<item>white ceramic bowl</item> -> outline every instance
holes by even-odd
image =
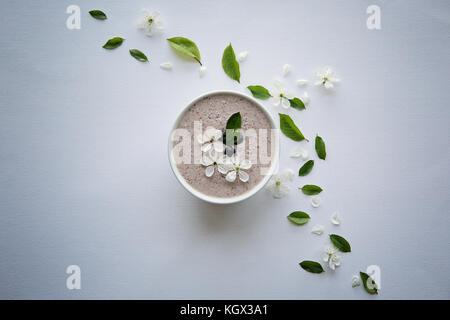
[[[244,98],[254,103],[269,119],[273,130],[278,128],[274,119],[264,106],[251,97],[239,92],[222,90],[223,91],[214,91],[206,93],[192,100],[182,111],[178,116],[173,126],[169,135],[168,149],[170,165],[177,179],[185,189],[198,198],[211,203],[218,204],[226,204],[235,203],[247,199],[259,191],[267,183],[271,176],[275,171],[277,167],[279,159],[279,130],[275,131],[274,139],[273,143],[275,143],[274,153],[272,157],[272,162],[266,176],[252,189],[238,196],[225,198],[221,197],[210,196],[200,192],[191,186],[183,177],[180,173],[175,162],[172,151],[173,147],[172,134],[174,130],[178,127],[179,123],[186,111],[198,101],[206,97],[221,94],[230,94]]]

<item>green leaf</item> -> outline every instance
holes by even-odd
[[[103,48],[108,49],[114,49],[118,47],[122,44],[125,39],[120,37],[116,37],[109,39],[103,46]]]
[[[201,58],[199,50],[197,46],[194,42],[189,39],[182,37],[175,37],[167,39],[172,48],[181,54],[195,59],[201,65],[202,65],[201,60]]]
[[[326,153],[325,144],[323,140],[320,136],[317,135],[315,139],[315,147],[317,154],[320,159],[325,160],[326,156]]]
[[[256,85],[254,86],[249,86],[247,87],[251,92],[253,96],[254,97],[262,100],[266,100],[271,97],[272,97],[268,90],[262,86]]]
[[[290,221],[298,225],[303,225],[307,223],[310,219],[310,217],[307,213],[300,211],[297,211],[293,212],[289,215],[287,217]]]
[[[316,195],[322,192],[322,188],[318,187],[320,186],[312,185],[304,185],[301,189],[304,194],[309,195]]]
[[[148,60],[145,54],[140,51],[141,50],[135,49],[130,49],[129,51],[131,56],[132,56],[137,60],[143,62],[148,62]]]
[[[298,141],[307,140],[303,135],[289,115],[279,113],[280,121],[280,128],[283,133],[288,137],[295,141]]]
[[[351,247],[348,241],[342,237],[338,235],[334,234],[330,234],[329,236],[331,241],[336,247],[338,249],[342,252],[351,252]]]
[[[370,294],[378,294],[378,287],[374,280],[367,274],[363,272],[360,272],[360,276],[363,283],[363,285],[366,291]]]
[[[91,10],[90,12],[89,10],[89,14],[94,18],[100,20],[106,20],[107,18],[106,14],[100,10]]]
[[[305,176],[309,174],[313,168],[314,166],[314,160],[308,160],[299,170],[299,176]]]
[[[228,76],[232,79],[235,80],[240,83],[240,73],[239,64],[237,60],[236,59],[234,51],[232,47],[231,42],[230,45],[226,47],[223,53],[222,60],[222,65],[223,69]]]
[[[236,130],[241,128],[241,123],[242,121],[240,112],[238,112],[233,114],[232,114],[228,120],[226,125],[226,129],[229,129]]]
[[[302,100],[298,98],[294,97],[296,98],[290,99],[289,98],[290,106],[293,108],[298,110],[302,110],[306,109],[306,108]]]
[[[305,260],[298,264],[303,268],[303,269],[309,272],[314,273],[320,273],[324,272],[324,270],[319,262]]]

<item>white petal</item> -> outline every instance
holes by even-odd
[[[214,166],[208,166],[205,170],[205,174],[207,177],[211,177],[214,173]]]
[[[159,11],[154,11],[151,16],[154,20],[155,19],[159,17],[161,15]]]
[[[325,253],[322,255],[322,259],[324,262],[328,262],[329,260],[329,255]]]
[[[200,66],[199,71],[199,75],[201,78],[206,74],[207,68],[206,66]]]
[[[340,218],[338,212],[336,212],[331,216],[331,220],[332,224],[336,225],[340,225]]]
[[[160,64],[160,68],[166,70],[171,70],[173,66],[171,62],[164,62]]]
[[[296,147],[292,149],[289,155],[292,158],[297,158],[301,157],[302,154],[305,150],[303,148],[299,147]]]
[[[281,101],[282,107],[286,109],[288,109],[290,106],[290,101],[288,99],[284,98],[282,98]]]
[[[204,137],[203,137],[205,141],[210,141],[213,137],[215,141],[221,137],[221,131],[209,126],[205,131],[204,133]]]
[[[281,102],[281,98],[279,96],[275,95],[271,98],[270,99],[271,103],[276,107],[278,107],[279,106]]]
[[[226,180],[229,182],[234,182],[236,178],[236,171],[233,170],[233,171],[228,172],[226,176]]]
[[[355,274],[352,278],[352,287],[356,287],[361,285],[360,277],[356,275]]]
[[[248,55],[248,51],[244,51],[240,53],[238,57],[238,60],[241,62],[245,61]]]
[[[239,179],[243,182],[247,182],[249,179],[249,175],[245,172],[241,170],[240,169],[238,173],[239,175]]]
[[[311,233],[313,233],[319,235],[323,234],[324,230],[324,227],[321,225],[316,225],[312,228]]]
[[[329,81],[333,83],[339,83],[341,80],[338,78],[332,77],[328,79],[330,80]]]
[[[304,79],[301,79],[297,80],[297,86],[301,87],[306,85],[310,82],[308,80]]]
[[[144,8],[143,8],[141,9],[141,13],[145,19],[148,19],[151,15],[150,16],[150,11],[148,9]]]
[[[324,85],[325,88],[328,89],[332,89],[334,86],[330,81],[326,81]]]
[[[205,155],[201,159],[201,164],[204,166],[210,166],[212,165],[214,161],[209,157]]]
[[[314,83],[314,85],[319,86],[323,84],[323,80],[322,79],[317,81]]]
[[[230,169],[226,166],[222,164],[219,164],[218,167],[218,171],[222,174],[226,174],[229,170]]]
[[[222,152],[224,150],[224,146],[222,142],[220,141],[216,141],[213,143],[214,149],[217,152]]]
[[[289,186],[285,184],[282,183],[281,185],[277,186],[275,192],[273,196],[276,198],[281,198],[287,195],[290,191],[291,190]]]
[[[287,76],[291,70],[291,65],[289,64],[285,64],[282,69],[282,73],[283,77]]]
[[[292,181],[294,177],[294,171],[291,169],[286,169],[285,171],[280,174],[279,178],[280,178],[282,182]]]
[[[302,102],[306,105],[308,105],[310,101],[310,99],[309,94],[305,91],[303,94],[302,98]]]
[[[333,259],[330,259],[328,265],[329,263],[329,268],[333,270],[335,270],[335,266],[332,260]]]
[[[274,85],[276,89],[280,92],[284,92],[286,87],[284,83],[284,82],[279,79],[275,79],[274,81]]]
[[[244,169],[245,170],[250,169],[252,165],[250,160],[246,159],[242,160],[240,164],[240,168]]]
[[[210,150],[212,146],[212,144],[210,143],[206,143],[201,146],[201,150],[202,152],[206,152]]]
[[[160,20],[156,20],[154,23],[155,27],[159,30],[163,30],[164,28],[164,23]]]
[[[321,202],[321,201],[320,197],[316,196],[315,196],[311,198],[311,203],[312,207],[316,208],[320,206]]]

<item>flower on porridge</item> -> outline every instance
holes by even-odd
[[[142,16],[138,21],[138,28],[144,30],[144,31],[147,36],[152,36],[155,29],[160,30],[164,28],[162,21],[160,19],[160,12],[156,11],[152,13],[147,9],[142,9]]]
[[[330,269],[335,270],[335,266],[336,267],[340,265],[340,256],[337,255],[337,250],[334,248],[330,246],[325,246],[324,250],[323,259],[324,262],[327,262]]]
[[[283,172],[272,176],[271,178],[266,185],[266,189],[270,191],[272,193],[273,197],[279,199],[283,197],[289,193],[291,189],[288,183],[292,181],[294,176],[294,174],[293,170],[289,169],[288,169]]]
[[[198,143],[202,144],[201,149],[202,152],[206,152],[208,151],[212,148],[217,152],[222,152],[223,150],[223,143],[219,140],[222,136],[222,131],[220,130],[215,129],[211,127],[208,127],[203,135],[199,135],[197,138]]]
[[[205,172],[206,177],[210,177],[213,175],[216,168],[220,173],[225,174],[227,173],[225,166],[224,168],[223,154],[222,156],[217,152],[213,149],[210,149],[209,153],[203,155],[201,159],[201,164],[206,167]]]
[[[240,181],[245,182],[249,181],[249,174],[242,170],[249,170],[252,165],[250,161],[246,159],[241,159],[238,156],[234,155],[235,156],[229,157],[224,161],[223,168],[225,169],[226,177],[225,177],[228,182],[235,182],[237,175]]]
[[[290,107],[290,102],[289,100],[293,98],[293,96],[289,91],[284,83],[278,79],[277,78],[274,82],[274,87],[271,93],[273,95],[272,96],[271,100],[274,106],[278,106],[280,105],[286,109]]]
[[[323,86],[327,89],[329,89],[333,88],[336,83],[340,82],[340,79],[336,78],[333,71],[330,67],[325,67],[324,69],[320,70],[316,73],[318,79],[315,83],[315,85],[319,85]]]

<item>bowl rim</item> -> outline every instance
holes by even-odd
[[[232,90],[213,90],[200,95],[189,102],[181,111],[175,121],[170,131],[168,141],[168,153],[170,166],[178,182],[190,193],[196,197],[207,202],[217,204],[227,204],[236,203],[247,199],[255,194],[263,188],[269,180],[272,175],[276,172],[279,160],[279,150],[280,146],[279,139],[279,130],[274,118],[269,112],[261,103],[250,96],[240,92]],[[199,191],[190,185],[184,178],[179,171],[172,155],[173,145],[172,136],[174,131],[178,126],[182,118],[189,108],[193,106],[197,102],[207,97],[212,96],[219,95],[221,94],[229,94],[238,96],[246,99],[252,102],[262,110],[269,120],[273,129],[275,129],[274,139],[276,144],[274,150],[274,154],[272,158],[272,163],[263,179],[252,189],[240,195],[233,197],[225,198],[207,195]]]

